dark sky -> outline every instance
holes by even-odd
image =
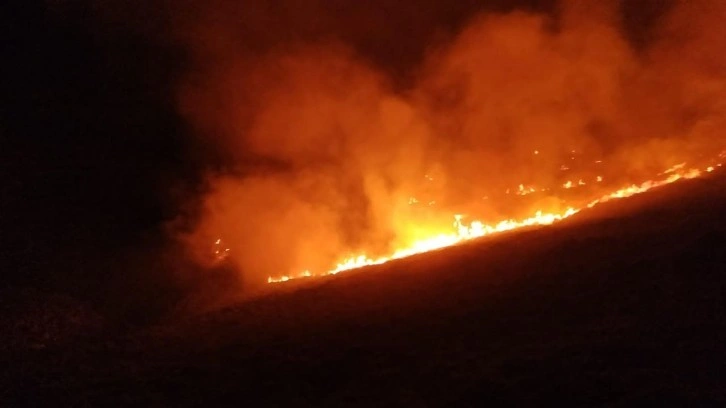
[[[218,152],[192,136],[190,128],[178,114],[175,90],[181,78],[193,71],[201,49],[212,58],[222,58],[227,48],[246,49],[251,56],[288,43],[324,38],[341,40],[381,69],[391,73],[399,86],[405,88],[414,67],[432,44],[445,41],[478,10],[506,10],[518,7],[539,10],[556,10],[552,1],[461,0],[400,1],[282,0],[253,2],[170,0],[111,2],[72,0],[48,0],[44,3],[13,1],[1,27],[4,44],[2,71],[3,106],[0,127],[0,257],[7,266],[3,275],[9,283],[50,286],[79,293],[111,278],[109,265],[123,263],[126,252],[134,252],[141,244],[155,249],[161,240],[160,225],[182,213],[178,199],[197,189],[203,170],[220,165]],[[665,9],[666,1],[624,1],[623,16],[632,41],[637,45],[647,41],[648,23]]]

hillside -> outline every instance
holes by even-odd
[[[721,174],[664,187],[651,193],[603,205],[556,225],[486,238],[464,245],[322,279],[272,286],[264,293],[226,309],[175,320],[148,330],[117,334],[104,332],[92,338],[68,344],[1,354],[4,370],[0,392],[7,405],[148,405],[171,406],[226,405],[282,406],[319,405],[463,406],[484,404],[524,404],[629,405],[633,404],[722,405],[726,402],[726,374],[722,368],[726,355],[726,178]]]

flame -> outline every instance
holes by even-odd
[[[673,173],[684,168],[685,167],[687,163],[686,162],[682,162],[673,166],[658,175],[668,174]]]
[[[269,276],[266,282],[271,283],[286,282],[295,279],[328,276],[368,266],[378,265],[391,261],[455,245],[470,240],[490,235],[532,226],[543,226],[552,224],[570,217],[585,209],[592,208],[599,204],[644,193],[653,189],[682,180],[697,178],[704,174],[713,172],[718,167],[722,167],[721,163],[706,167],[702,170],[695,168],[686,169],[686,163],[680,163],[659,174],[668,176],[658,180],[649,180],[639,184],[633,184],[617,190],[591,201],[581,208],[571,207],[562,212],[548,212],[538,211],[530,217],[518,220],[512,219],[503,220],[494,224],[487,224],[478,220],[474,220],[467,224],[463,221],[464,216],[460,214],[454,215],[453,232],[437,234],[416,240],[406,247],[398,249],[389,255],[376,258],[372,258],[364,254],[353,255],[343,259],[333,268],[327,271],[315,273],[307,270],[297,274],[284,275],[275,277]],[[561,187],[568,189],[587,184],[581,178],[576,184],[569,180]],[[517,193],[522,195],[537,191],[532,187],[526,187],[521,183]],[[597,182],[602,182],[602,176],[597,176]],[[719,157],[725,157],[723,152]],[[432,179],[427,174],[426,179]],[[222,241],[217,241],[217,246]]]

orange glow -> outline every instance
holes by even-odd
[[[409,246],[398,249],[388,256],[371,258],[364,254],[350,256],[341,260],[333,269],[317,273],[313,273],[307,270],[295,275],[268,276],[267,283],[280,283],[295,279],[333,275],[367,266],[378,265],[391,261],[451,246],[474,239],[494,234],[532,226],[543,226],[552,224],[570,217],[587,208],[592,208],[599,204],[615,199],[630,197],[681,180],[697,178],[705,172],[714,172],[714,166],[709,166],[703,171],[695,168],[685,169],[686,163],[681,163],[666,170],[660,175],[669,175],[665,178],[658,180],[648,180],[638,185],[634,184],[620,189],[591,201],[583,208],[568,208],[562,212],[548,212],[538,211],[531,217],[519,220],[509,219],[493,224],[486,224],[478,220],[474,220],[467,224],[463,222],[463,216],[458,214],[454,215],[453,232],[439,234],[417,239]],[[562,186],[566,189],[574,187],[573,182],[569,181]],[[520,183],[519,192],[529,191]],[[579,185],[586,184],[580,179]],[[602,177],[597,177],[600,182]],[[720,163],[715,167],[721,167]]]
[[[634,45],[614,2],[590,7],[575,1],[562,1],[556,12],[530,10],[484,11],[466,18],[439,41],[418,44],[421,54],[398,67],[384,55],[369,54],[368,30],[357,30],[361,43],[330,33],[266,38],[266,46],[238,47],[247,33],[235,18],[228,26],[200,27],[193,69],[188,78],[182,78],[178,94],[179,111],[189,122],[190,128],[221,162],[209,167],[198,194],[191,196],[187,207],[193,217],[175,232],[202,271],[221,260],[248,285],[335,274],[461,243],[467,240],[527,226],[547,225],[607,201],[642,193],[658,186],[716,171],[726,160],[721,132],[726,122],[726,74],[722,50],[726,46],[722,16],[726,5],[710,0],[678,1],[652,24],[646,44]],[[259,33],[273,34],[262,25]]]

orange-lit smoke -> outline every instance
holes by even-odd
[[[648,179],[683,161],[700,163],[723,150],[721,131],[726,123],[726,60],[719,51],[726,48],[726,6],[717,1],[683,1],[674,5],[652,29],[654,40],[637,51],[624,36],[618,7],[587,7],[576,1],[563,1],[555,14],[518,11],[475,15],[450,41],[430,48],[423,62],[411,72],[413,84],[403,87],[382,68],[366,59],[363,53],[340,40],[277,40],[263,51],[249,52],[255,47],[233,36],[231,27],[200,29],[207,37],[195,38],[197,52],[197,66],[180,89],[180,108],[205,140],[223,147],[231,165],[209,176],[209,189],[196,230],[185,238],[201,260],[207,258],[220,237],[231,261],[249,281],[264,282],[270,277],[310,271],[328,271],[348,255],[364,253],[373,258],[388,255],[423,238],[450,233],[455,214],[474,217],[486,223],[525,218],[538,211],[561,213],[573,205],[578,208],[619,188]]]

